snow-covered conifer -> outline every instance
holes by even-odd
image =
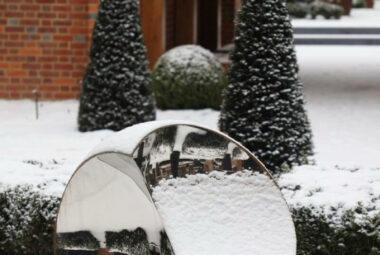
[[[138,0],[102,0],[99,7],[99,11],[92,37],[92,45],[89,60],[83,81],[78,120],[79,130],[86,131],[101,129],[108,129],[119,130],[137,123],[154,120],[155,114],[150,73],[147,67],[146,49],[144,45],[139,14]]]
[[[293,43],[292,29],[285,3],[285,0],[245,0],[238,16],[236,32],[234,42],[234,48],[231,54],[231,64],[228,72],[229,82],[224,94],[220,123],[220,129],[241,142],[248,148],[273,172],[279,172],[286,167],[290,167],[295,164],[301,164],[307,162],[307,156],[312,154],[311,132],[309,122],[304,107],[304,100],[302,92],[302,85],[298,78],[298,68]]]

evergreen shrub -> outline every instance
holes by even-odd
[[[287,7],[289,14],[293,17],[300,18],[304,18],[309,14],[310,8],[309,4],[304,2],[289,2],[287,3]]]
[[[228,74],[229,83],[223,94],[223,103],[219,122],[221,130],[242,143],[262,161],[271,172],[278,173],[288,169],[294,165],[307,163],[308,156],[312,154],[312,146],[310,125],[304,107],[304,100],[302,92],[302,85],[298,78],[298,67],[293,44],[293,33],[289,17],[284,0],[269,0],[263,1],[245,0],[238,15],[234,45],[230,58],[231,62]]]
[[[296,207],[292,209],[293,219],[296,227],[297,241],[297,255],[329,255],[333,254],[346,255],[380,255],[380,212],[373,208],[365,208],[359,204],[355,210],[348,210],[338,217],[336,213],[337,208],[332,208],[328,214],[323,208]]]
[[[88,64],[83,80],[78,119],[79,131],[88,131],[102,129],[120,130],[131,125],[155,119],[155,111],[150,73],[147,66],[146,49],[143,41],[139,13],[139,2],[135,0],[101,0],[99,10],[92,37],[92,42]]]
[[[366,1],[364,0],[356,0],[358,1],[353,1],[353,3],[352,7],[355,8],[366,8]]]
[[[31,186],[18,186],[14,188],[8,188],[0,193],[0,254],[5,255],[51,255],[53,252],[53,240],[54,226],[59,200],[57,197],[44,195],[39,192],[34,190]]]
[[[222,66],[211,52],[199,46],[193,45],[184,45],[172,49],[163,55],[161,57],[155,66],[152,75],[154,91],[157,106],[162,109],[191,109],[210,108],[219,109],[221,102],[221,94],[226,82],[226,76]]]
[[[336,19],[340,19],[343,14],[344,10],[343,7],[337,5],[324,2],[317,1],[313,3],[312,2],[310,9],[311,16],[314,20],[318,15],[322,15],[325,19],[335,18]]]

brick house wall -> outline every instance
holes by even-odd
[[[0,98],[12,99],[27,98],[33,98],[32,91],[36,88],[42,100],[76,98],[79,94],[81,81],[87,61],[92,31],[98,7],[98,0],[0,0]]]
[[[0,0],[0,99],[11,99],[34,98],[32,91],[37,90],[40,100],[54,100],[78,98],[80,93],[80,85],[87,64],[91,41],[92,30],[95,22],[99,0]],[[148,57],[151,69],[155,62],[163,52],[183,42],[178,42],[178,37],[175,33],[183,32],[196,41],[185,43],[199,43],[193,37],[193,28],[198,23],[194,21],[190,24],[187,19],[196,18],[193,14],[197,7],[188,4],[192,1],[202,1],[200,0],[191,0],[185,1],[188,5],[176,5],[176,0],[140,0],[141,8],[141,18]],[[238,0],[217,0],[222,4],[221,35],[222,44],[228,43],[233,38],[233,26],[232,22],[235,7],[234,6]],[[181,24],[181,29],[176,29],[177,24]],[[189,10],[188,6],[193,6],[194,10]],[[183,17],[177,21],[176,15]],[[191,16],[184,18],[183,15]]]

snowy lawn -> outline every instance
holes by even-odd
[[[301,71],[300,75],[305,84],[307,107],[313,130],[316,154],[314,158],[316,165],[298,166],[291,173],[283,174],[279,180],[280,186],[287,186],[283,190],[286,198],[290,204],[340,206],[344,208],[353,208],[361,200],[365,205],[372,199],[377,205],[377,212],[380,207],[380,88],[380,58],[380,47],[315,47],[305,46],[297,48]],[[31,100],[9,101],[1,100],[0,105],[0,117],[2,121],[0,128],[0,186],[23,184],[43,185],[47,193],[60,196],[68,180],[75,169],[95,145],[112,132],[108,130],[84,133],[77,132],[76,121],[78,102],[74,100],[55,102],[40,102],[40,120],[35,120],[34,104]],[[157,111],[157,119],[183,119],[197,122],[216,129],[219,112],[207,109],[205,110]]]

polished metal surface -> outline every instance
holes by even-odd
[[[210,131],[194,127],[183,125],[162,128],[147,136],[138,146],[133,154],[133,158],[139,166],[146,181],[149,187],[154,186],[162,179],[181,177],[191,174],[202,173],[208,173],[212,171],[225,171],[231,173],[245,169],[248,170],[264,172],[264,169],[238,145],[225,137]]]
[[[224,171],[232,173],[245,169],[266,174],[271,178],[269,174],[261,164],[247,151],[231,139],[213,131],[189,125],[168,125],[146,134],[145,138],[135,145],[133,155],[128,155],[118,152],[107,152],[93,156],[80,165],[69,182],[62,198],[56,224],[56,254],[62,255],[81,254],[162,254],[167,255],[174,254],[171,243],[165,232],[163,224],[151,197],[152,189],[163,179],[175,178],[200,173],[208,173],[212,171]]]

